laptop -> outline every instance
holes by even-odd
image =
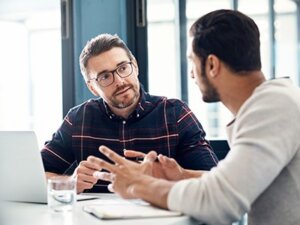
[[[36,136],[33,131],[0,131],[0,178],[1,182],[0,193],[0,198],[11,201],[31,202],[40,203],[47,203],[47,183],[41,156]]]
[[[47,203],[47,184],[46,177],[38,144],[36,134],[32,131],[0,131],[0,178],[1,182],[0,189],[0,200],[37,203]],[[95,199],[96,195],[77,195],[77,200],[82,200]]]

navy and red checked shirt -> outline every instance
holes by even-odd
[[[81,160],[86,160],[88,156],[92,155],[108,160],[98,149],[100,145],[106,145],[122,156],[124,149],[136,150],[146,153],[153,149],[158,153],[174,158],[183,168],[198,170],[209,170],[217,164],[217,158],[205,137],[205,133],[201,125],[186,104],[179,100],[175,99],[168,99],[164,97],[150,95],[141,89],[141,97],[136,109],[126,120],[113,114],[102,98],[88,100],[82,104],[71,109],[66,116],[61,126],[56,133],[53,134],[52,140],[47,142],[42,150],[42,155],[45,171],[60,174],[72,173]],[[107,182],[99,181],[89,192],[107,192]]]

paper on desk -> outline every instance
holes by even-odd
[[[163,217],[171,217],[183,215],[179,212],[165,210],[152,206],[147,203],[143,201],[106,201],[105,203],[93,204],[84,206],[83,210],[101,219],[123,219],[140,218]]]

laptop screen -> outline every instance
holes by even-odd
[[[42,162],[40,151],[38,148],[38,144],[36,136],[33,131],[0,131],[0,169],[1,189],[0,194],[2,199],[6,200],[30,202],[47,203],[47,193],[46,178]]]

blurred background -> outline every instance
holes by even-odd
[[[140,69],[140,79],[146,90],[155,95],[162,95],[172,98],[178,98],[188,103],[206,130],[208,138],[225,138],[225,126],[231,119],[231,114],[219,103],[209,104],[203,103],[198,88],[190,77],[186,54],[188,31],[189,27],[196,19],[210,11],[223,8],[239,10],[253,18],[258,25],[261,33],[261,50],[263,70],[267,78],[290,76],[294,83],[299,87],[300,79],[300,25],[300,0],[147,0],[24,0],[0,0],[0,69],[0,130],[33,130],[37,133],[40,147],[56,131],[68,109],[92,97],[85,85],[79,70],[78,59],[80,53],[87,40],[101,33],[117,33],[127,44],[137,58]]]

